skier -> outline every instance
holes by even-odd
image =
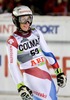
[[[52,66],[57,77],[57,83],[59,87],[64,87],[66,84],[67,80],[66,76],[59,66],[59,65],[54,55],[50,49],[49,48],[45,40],[43,35],[40,30],[31,27],[33,19],[33,15],[31,9],[29,7],[22,5],[18,7],[16,7],[14,8],[12,14],[12,19],[14,24],[17,28],[17,30],[9,37],[7,41],[8,55],[9,66],[10,72],[14,81],[16,85],[16,87],[22,99],[23,100],[57,100],[57,96],[56,89],[55,85],[52,79],[49,71],[46,64],[46,60],[48,60],[48,63]],[[22,70],[22,75],[21,73]]]

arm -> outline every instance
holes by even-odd
[[[43,34],[39,31],[38,34],[39,32],[40,42],[41,48],[43,53],[51,66],[52,66],[55,71],[57,78],[57,82],[58,86],[63,87],[66,85],[67,79],[64,73],[64,71],[63,73],[54,55],[50,49],[49,48],[44,38]]]
[[[17,62],[17,46],[15,45],[17,45],[14,38],[10,38],[9,40],[8,38],[7,45],[8,57],[9,65],[9,69],[11,73],[13,79],[16,84],[23,82],[22,81],[22,76],[18,67]],[[12,43],[9,41],[11,40],[15,41]]]
[[[41,49],[46,58],[51,66],[55,69],[59,68],[58,62],[57,61],[54,55],[48,46],[44,38],[43,34],[39,31],[38,34],[39,32],[40,43]]]
[[[16,39],[14,37],[10,37],[7,42],[7,47],[8,55],[9,69],[13,79],[17,87],[18,92],[20,95],[22,99],[23,100],[27,98],[29,100],[33,100],[32,97],[32,92],[28,87],[24,85],[21,73],[18,67],[17,62],[17,49],[18,45]]]

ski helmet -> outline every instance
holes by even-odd
[[[19,17],[22,16],[31,16],[32,19],[31,20],[30,26],[32,24],[33,16],[31,9],[27,6],[20,5],[22,6],[15,7],[12,12],[12,18],[13,22],[16,26],[17,27],[19,28],[19,22],[20,24],[19,19]]]

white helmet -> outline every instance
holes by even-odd
[[[12,19],[14,24],[18,27],[19,27],[19,22],[18,17],[21,16],[29,15],[32,16],[32,20],[33,19],[33,15],[31,9],[29,7],[21,5],[22,6],[15,7],[12,12]],[[33,22],[29,23],[32,24],[32,23]]]

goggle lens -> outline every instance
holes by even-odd
[[[29,22],[31,25],[32,21],[32,18],[33,20],[32,16],[20,16],[19,19],[19,23],[27,24],[25,23]]]

